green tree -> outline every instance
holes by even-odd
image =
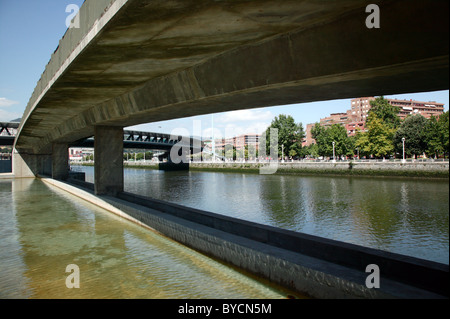
[[[396,132],[394,136],[394,141],[395,151],[400,154],[404,153],[403,152],[403,145],[402,138],[405,138],[405,153],[409,156],[413,156],[417,159],[417,155],[421,155],[427,150],[426,135],[427,119],[421,115],[413,115],[407,117],[401,124],[400,128]]]
[[[320,157],[319,152],[317,144],[314,143],[308,146],[302,148],[304,156],[309,156],[315,158]]]
[[[354,147],[352,140],[348,137],[346,129],[342,125],[334,124],[330,127],[326,128],[322,126],[318,123],[316,123],[311,132],[313,137],[316,141],[317,147],[317,151],[320,156],[326,156],[331,157],[333,154],[333,141],[335,144],[335,155],[338,156],[344,155],[345,156],[349,156],[353,155],[353,151]]]
[[[351,138],[349,138],[346,130],[344,126],[338,124],[333,124],[327,131],[328,135],[329,133],[329,138],[331,142],[335,142],[335,152],[336,156],[352,156],[353,154],[354,146]]]
[[[436,158],[444,152],[444,146],[442,142],[442,133],[441,128],[438,121],[436,117],[432,116],[428,121],[424,131],[426,146],[426,152],[428,156],[433,156]]]
[[[278,154],[282,154],[282,148],[284,145],[284,155],[295,156],[300,156],[302,148],[302,141],[305,136],[305,134],[302,123],[297,124],[292,116],[288,115],[281,114],[273,120],[271,124],[266,131],[266,144],[267,154],[271,154],[269,148],[271,144],[270,141],[270,129],[273,128],[278,130]]]
[[[360,154],[368,156],[372,155],[379,158],[384,157],[393,153],[394,149],[393,138],[396,131],[391,125],[385,123],[382,119],[378,118],[375,112],[369,112],[368,120],[366,124],[367,132],[362,133],[357,131],[355,146],[360,150]]]
[[[253,158],[258,157],[258,150],[256,146],[257,145],[250,144],[245,146],[246,150],[246,156],[248,159],[252,159]]]
[[[317,122],[313,128],[312,127],[311,133],[313,138],[316,142],[317,148],[317,152],[319,156],[332,156],[332,145],[330,149],[330,143],[327,132],[326,133],[326,128],[318,123]]]
[[[449,144],[449,111],[445,111],[439,118],[439,122],[438,120],[439,125],[439,129],[441,133],[442,144],[443,146],[444,152],[444,156],[445,158],[445,154],[449,154],[450,153]]]
[[[399,127],[401,123],[401,121],[398,115],[401,109],[397,106],[392,105],[382,96],[370,102],[371,106],[369,113],[375,113],[378,119],[380,119],[388,126],[395,129]]]
[[[449,152],[449,111],[442,114],[439,118],[439,120],[434,117],[430,118],[425,129],[425,138],[427,146],[426,151],[428,155],[434,155],[436,159],[440,154],[444,154],[444,158]]]
[[[224,152],[225,150],[225,158],[232,160],[236,160],[237,157],[236,148],[235,146],[231,144],[227,144],[225,147]]]

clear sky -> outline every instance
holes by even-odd
[[[84,0],[0,0],[0,121],[8,121],[22,116],[31,95],[52,54],[58,45],[59,41],[67,30],[66,19],[69,15],[66,11],[66,7],[70,4],[81,6]],[[236,135],[243,133],[260,133],[268,127],[274,117],[283,114],[292,115],[297,122],[301,122],[305,126],[309,123],[314,123],[327,116],[331,113],[344,112],[350,108],[350,99],[346,99],[257,109],[239,111],[208,115],[185,119],[139,125],[132,128],[147,131],[170,133],[177,127],[181,127],[193,134],[200,131],[203,136],[211,136],[212,121],[214,117],[215,136]],[[403,99],[413,99],[423,101],[436,101],[445,104],[445,110],[448,110],[449,100],[449,90],[445,91],[389,96],[385,97]]]

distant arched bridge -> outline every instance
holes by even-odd
[[[174,145],[187,149],[188,147],[192,155],[203,151],[204,145],[201,140],[191,137],[170,135],[170,134],[159,133],[128,130],[123,130],[123,145],[124,149],[140,149],[151,150],[170,151]],[[0,146],[13,146],[16,135],[16,133],[20,123],[16,122],[0,122]],[[82,139],[68,145],[71,147],[79,147],[94,148],[94,137]]]

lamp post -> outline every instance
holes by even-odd
[[[335,163],[336,162],[335,155],[335,142],[333,141],[332,145],[333,143],[333,158],[332,162]]]
[[[403,156],[402,163],[405,163],[406,162],[405,155],[405,142],[406,140],[403,136],[402,140],[403,148]]]
[[[284,145],[282,145],[282,161],[280,162],[284,163]]]

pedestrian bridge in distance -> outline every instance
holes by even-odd
[[[16,131],[19,127],[20,122],[0,122],[0,146],[13,146],[16,134]]]
[[[367,2],[358,0],[327,1],[315,0],[212,1],[208,0],[86,0],[78,12],[79,28],[68,29],[52,56],[32,95],[22,118],[15,143],[15,176],[33,176],[39,172],[44,162],[52,160],[53,178],[65,178],[67,146],[71,143],[92,136],[96,139],[98,194],[105,192],[114,194],[122,190],[122,174],[123,128],[140,124],[241,109],[348,98],[440,90],[447,90],[449,85],[448,0],[395,0],[372,1],[379,7],[379,15],[366,11]],[[367,21],[379,18],[379,28],[371,28]]]
[[[124,130],[123,145],[124,149],[139,149],[152,150],[169,151],[176,145],[181,148],[189,150],[191,154],[200,153],[203,149],[203,145],[201,140],[192,137],[178,136],[167,134],[159,133],[128,130]],[[69,147],[80,147],[93,148],[95,143],[94,138],[90,136],[90,138],[83,139],[70,144]]]
[[[203,149],[203,145],[201,140],[196,138],[160,133],[146,132],[131,130],[124,130],[124,149],[142,149],[153,150],[170,151],[173,146],[177,145],[182,148],[186,149],[190,149],[192,155],[201,152]],[[0,146],[13,146],[16,135],[16,131],[19,127],[20,122],[0,122]],[[94,138],[90,137],[69,144],[69,147],[85,147],[94,148]]]

